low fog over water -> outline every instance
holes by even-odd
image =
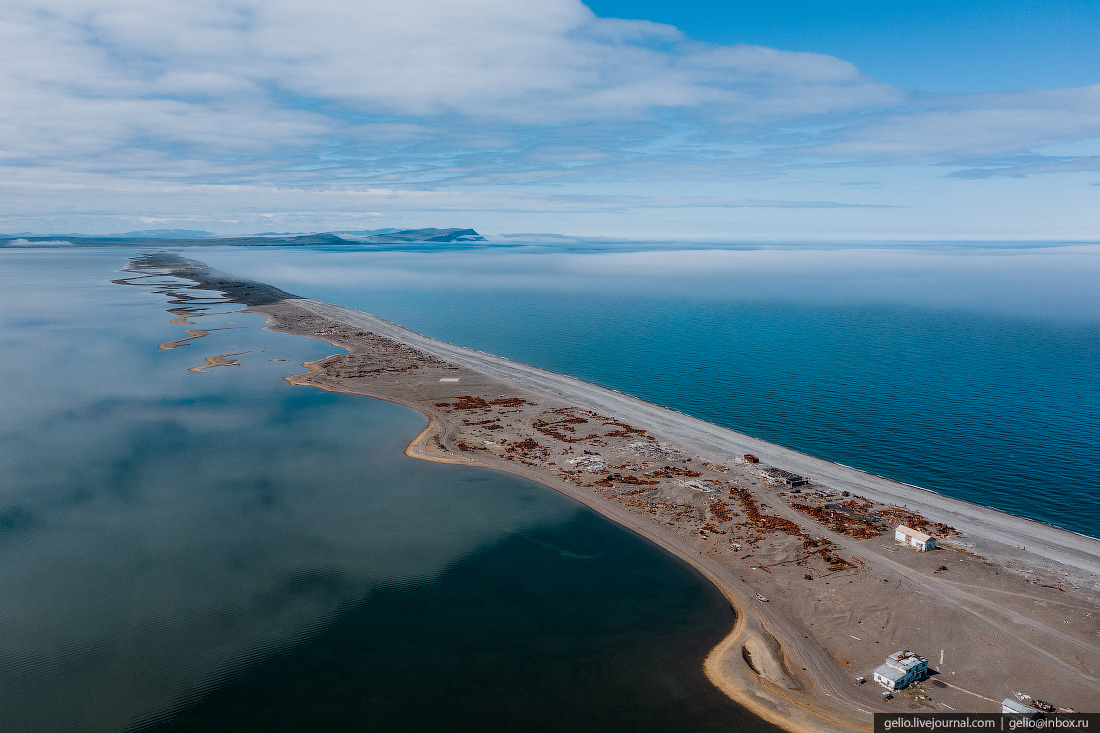
[[[1100,320],[1100,245],[1004,245],[990,244],[738,246],[640,245],[602,243],[555,245],[517,241],[486,248],[424,251],[349,250],[292,248],[203,250],[201,257],[222,269],[286,287],[358,290],[495,291],[604,294],[731,301],[766,301],[815,304],[902,304],[931,309],[970,310],[1033,319]]]

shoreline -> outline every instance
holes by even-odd
[[[777,443],[697,418],[689,413],[657,404],[623,391],[586,382],[577,378],[494,355],[490,353],[436,340],[412,331],[400,325],[363,312],[332,304],[299,297],[298,302],[314,304],[326,309],[339,309],[364,316],[379,324],[385,324],[390,336],[405,334],[452,349],[468,352],[512,365],[518,368],[564,380],[570,380],[616,396],[680,416],[689,420],[705,424],[739,437],[748,445],[755,446],[758,453],[763,454],[773,449],[798,456],[809,462],[820,462],[876,480],[930,494],[940,500],[969,507],[976,513],[991,512],[1005,517],[1030,523],[1061,533],[1067,533],[1089,541],[1100,543],[1100,536],[1091,535],[1032,517],[997,507],[951,496],[929,488],[896,479],[864,469],[817,456]],[[406,452],[411,457],[433,460],[427,457]],[[1100,572],[1100,557],[1093,567]],[[469,463],[465,461],[441,460],[440,462]],[[418,409],[414,404],[400,402],[413,409]],[[430,421],[435,419],[432,415],[422,412]],[[334,346],[342,345],[329,341]]]
[[[898,481],[867,471],[817,457],[710,423],[685,413],[653,404],[625,393],[479,351],[434,340],[377,317],[340,306],[302,298],[294,301],[299,307],[335,320],[346,319],[351,326],[371,328],[373,332],[451,360],[464,361],[463,356],[473,357],[465,366],[484,369],[489,363],[502,366],[503,376],[525,388],[537,387],[560,396],[572,387],[585,392],[584,397],[610,412],[632,403],[654,422],[679,422],[688,429],[672,430],[670,437],[684,441],[704,443],[700,448],[733,456],[744,453],[756,454],[762,462],[867,493],[880,489],[885,498],[914,501],[927,500],[928,517],[947,522],[960,516],[970,519],[992,518],[1010,522],[1025,522],[1044,532],[1052,545],[1061,545],[1059,535],[1073,535],[1091,546],[1093,551],[1085,553],[1083,568],[1100,577],[1100,539],[1027,517],[945,495],[930,489]],[[1067,553],[1043,546],[1045,558],[1062,562],[1072,558]],[[690,437],[676,434],[691,431],[700,431],[702,440],[692,441]],[[906,495],[909,489],[920,491],[923,496],[915,497]],[[611,399],[592,400],[595,393],[603,393]],[[662,413],[667,414],[673,421],[657,417]],[[714,445],[725,441],[725,446]]]
[[[438,443],[438,437],[442,434],[443,424],[433,416],[427,416],[429,421],[426,427],[414,437],[404,451],[405,456],[431,462],[455,465],[475,465],[473,461],[448,456],[439,450],[431,446],[433,440]]]
[[[736,612],[735,626],[702,662],[708,678],[732,700],[765,720],[791,730],[869,730],[871,712],[900,709],[853,680],[898,647],[926,653],[939,673],[954,682],[961,680],[943,661],[946,648],[965,659],[959,670],[991,699],[1008,694],[1008,681],[1062,702],[1061,688],[1072,679],[1082,688],[1065,706],[1100,697],[1100,637],[1089,635],[1092,614],[1057,627],[1071,597],[1083,608],[1100,608],[1100,540],[1062,528],[950,497],[759,440],[615,391],[476,351],[436,341],[367,314],[291,295],[262,284],[243,281],[186,260],[162,255],[146,257],[146,264],[226,293],[268,318],[271,329],[326,341],[347,351],[306,364],[310,372],[286,378],[292,383],[383,399],[422,412],[429,422],[404,451],[408,456],[442,463],[473,465],[510,472],[566,494],[675,555],[715,584]],[[890,535],[858,537],[818,520],[840,502],[859,500],[864,513],[905,511],[950,529],[942,551],[918,554],[893,547]],[[752,464],[738,463],[741,453],[758,455],[763,464],[810,477],[810,489],[827,498],[809,507],[801,491],[784,491]],[[905,700],[927,713],[959,702],[948,685]],[[599,422],[612,431],[583,437],[573,429]],[[879,646],[866,649],[865,637],[880,620]],[[1030,662],[1033,672],[1022,676],[1013,668]],[[965,649],[982,642],[996,651]]]

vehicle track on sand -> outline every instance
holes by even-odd
[[[888,566],[894,571],[921,585],[922,589],[933,594],[978,618],[1035,652],[1047,658],[1065,670],[1089,682],[1100,682],[1100,677],[1092,675],[1067,662],[1057,655],[1012,631],[1001,621],[992,618],[968,604],[973,604],[994,611],[1015,623],[1026,626],[1042,634],[1046,634],[1094,658],[1100,664],[1100,651],[1096,646],[1088,644],[1077,638],[1038,622],[1024,615],[962,590],[948,585],[937,578],[932,578],[893,560],[879,556],[879,561]]]
[[[863,557],[871,556],[870,562],[883,567],[921,587],[923,591],[928,592],[987,623],[995,629],[1050,660],[1067,671],[1089,682],[1100,682],[1100,677],[1091,675],[1037,644],[1012,631],[1000,620],[991,618],[974,607],[976,606],[996,612],[1014,623],[1031,628],[1041,634],[1046,634],[1092,657],[1100,667],[1100,648],[989,600],[957,587],[954,583],[935,576],[930,576],[894,560],[878,551],[859,546],[843,535],[826,530],[820,533],[848,552],[861,552]],[[784,506],[779,511],[794,521],[798,519],[798,513]]]
[[[957,587],[971,587],[977,590],[1011,596],[1070,609],[1094,613],[1100,610],[1094,607],[1082,606],[1075,605],[1067,602],[1052,598],[1036,599],[1034,596],[1018,592],[984,586],[973,586],[956,581],[944,579],[940,579],[941,582]]]

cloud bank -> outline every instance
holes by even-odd
[[[16,0],[0,8],[0,175],[9,185],[38,187],[36,197],[14,213],[40,214],[46,185],[75,187],[61,195],[77,209],[96,190],[122,190],[128,185],[277,187],[304,190],[362,188],[517,190],[556,186],[583,197],[582,187],[780,180],[818,170],[911,165],[949,167],[935,174],[982,178],[1097,169],[1093,157],[1045,155],[1035,149],[1100,136],[1100,87],[935,96],[884,86],[841,58],[745,45],[723,46],[694,42],[669,25],[597,17],[578,0],[363,1],[321,0],[317,2],[66,0],[48,3]],[[821,201],[827,206],[860,202],[817,192],[802,196],[754,197],[767,207],[790,200]]]
[[[634,246],[606,243],[599,250],[535,246],[455,252],[333,252],[320,259],[308,251],[286,250],[257,253],[244,247],[204,251],[203,259],[216,268],[274,284],[296,294],[367,309],[383,317],[397,317],[377,310],[419,293],[430,299],[444,292],[475,293],[490,304],[499,293],[522,293],[537,297],[596,297],[786,303],[850,307],[854,305],[905,306],[944,311],[961,310],[1059,322],[1100,321],[1100,245],[1074,245],[1007,248],[962,246],[751,246],[697,249]],[[390,301],[382,293],[399,293],[401,298]]]

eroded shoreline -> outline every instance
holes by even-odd
[[[1083,710],[1100,695],[1100,629],[1091,610],[1100,606],[1100,542],[801,454],[584,382],[433,340],[363,313],[290,295],[266,285],[244,281],[173,256],[151,256],[135,265],[190,279],[202,287],[222,291],[270,319],[270,328],[333,343],[347,351],[305,365],[311,370],[288,381],[387,400],[418,410],[430,421],[405,454],[431,461],[477,465],[522,475],[572,497],[682,558],[720,587],[738,615],[735,627],[704,661],[708,677],[731,698],[764,719],[792,730],[868,730],[872,711],[986,710],[974,706],[975,699],[999,699],[1021,688],[1064,707]],[[938,673],[931,683],[885,703],[876,689],[855,682],[900,647],[927,655]],[[898,518],[935,526],[949,549],[923,554],[897,549],[883,530]],[[767,467],[806,476],[812,483],[795,491]],[[763,464],[745,463],[744,453],[758,455]]]

